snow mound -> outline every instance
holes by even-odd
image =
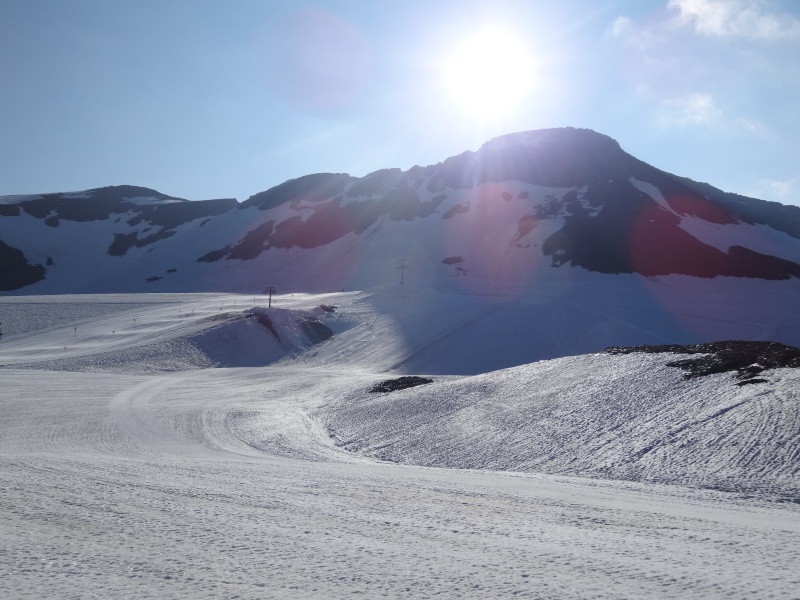
[[[111,316],[126,310],[128,330],[119,328],[119,321],[108,321],[106,339],[97,339],[83,351],[77,333],[103,321],[68,321],[61,337],[71,334],[75,322],[75,338],[68,337],[62,357],[56,352],[27,352],[28,361],[10,360],[5,364],[0,356],[0,366],[11,366],[15,368],[80,372],[134,374],[138,375],[212,368],[241,367],[262,367],[287,358],[293,358],[333,336],[333,332],[317,318],[326,313],[321,309],[307,310],[255,307],[236,312],[227,311],[209,315],[200,314],[192,322],[188,312],[180,313],[190,322],[174,327],[173,331],[163,330],[148,334],[148,314],[130,309],[133,304],[110,305],[107,310]],[[80,315],[72,306],[64,305],[64,310],[32,312],[41,322],[33,324],[14,322],[17,329],[42,327],[43,335],[58,335],[59,327],[47,327],[48,320]],[[20,333],[14,339],[29,345],[32,338]],[[18,316],[13,307],[1,314]],[[135,338],[137,329],[142,337]]]
[[[680,370],[667,365],[677,355],[636,353],[625,355],[594,354],[550,360],[476,376],[439,378],[430,385],[379,395],[363,389],[315,413],[339,445],[352,452],[386,461],[436,467],[551,473],[708,487],[732,491],[758,491],[783,494],[800,500],[800,473],[796,461],[800,444],[800,370],[781,368],[760,373],[768,381],[757,385],[739,386],[734,373],[718,373],[698,378],[686,378]]]
[[[268,365],[287,357],[294,357],[333,336],[333,332],[316,317],[313,312],[275,308],[254,307],[230,318],[223,318],[223,322],[192,336],[189,340],[190,344],[209,360],[212,365],[218,367],[256,367]]]

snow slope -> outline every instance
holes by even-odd
[[[769,491],[800,501],[800,373],[796,368],[771,371],[767,383],[737,386],[732,372],[685,381],[682,371],[664,365],[677,357],[669,354],[636,354],[624,357],[595,354],[551,360],[472,377],[440,380],[426,386],[378,395],[362,389],[321,408],[316,416],[344,448],[362,455],[395,462],[440,467],[565,474],[702,486],[731,491]]]
[[[263,310],[264,296],[192,294],[0,298],[0,459],[0,596],[12,598],[71,597],[224,597],[261,598],[429,597],[658,598],[800,597],[800,506],[797,502],[797,374],[790,370],[767,371],[769,383],[736,387],[726,374],[687,382],[658,355],[575,356],[486,373],[487,358],[465,347],[457,333],[505,313],[473,298],[434,292],[278,295],[276,308]],[[437,374],[433,384],[382,396],[365,391],[423,356]],[[335,334],[325,342],[297,324],[313,316]],[[460,352],[478,375],[452,375]],[[266,327],[247,318],[253,310],[268,317],[280,340]],[[451,339],[450,356],[426,351]]]

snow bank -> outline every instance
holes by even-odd
[[[392,462],[452,468],[555,473],[708,487],[726,490],[767,491],[800,498],[800,474],[796,465],[800,448],[800,370],[778,369],[764,372],[767,383],[738,387],[732,372],[687,380],[679,369],[665,366],[677,356],[673,354],[611,356],[597,354],[551,360],[472,377],[439,379],[432,384],[386,394],[372,394],[365,388],[315,413],[341,446],[358,454]]]
[[[233,302],[201,296],[157,295],[155,303],[135,302],[135,295],[122,295],[99,302],[73,295],[67,301],[35,302],[28,298],[0,303],[0,321],[3,325],[4,336],[0,351],[0,366],[49,370],[141,374],[190,370],[217,367],[261,367],[288,357],[295,357],[332,336],[333,332],[319,320],[330,315],[318,307],[307,309],[262,308],[255,297],[240,310],[229,309],[250,298],[237,297]]]

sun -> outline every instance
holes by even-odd
[[[533,77],[533,61],[525,44],[511,33],[500,29],[487,29],[457,45],[453,52],[443,61],[443,83],[454,104],[474,116],[483,118],[502,117],[520,104],[530,89]]]

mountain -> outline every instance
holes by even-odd
[[[30,293],[78,291],[216,291],[261,289],[267,283],[294,290],[364,288],[396,279],[398,260],[405,257],[409,280],[450,287],[462,276],[461,286],[487,294],[524,290],[541,271],[564,268],[611,274],[636,273],[646,276],[681,274],[697,277],[731,276],[774,280],[800,277],[800,208],[741,197],[658,170],[624,152],[612,138],[590,131],[567,128],[517,133],[490,140],[476,152],[466,152],[432,166],[381,170],[360,178],[342,174],[316,174],[290,180],[238,204],[234,199],[191,202],[135,186],[114,186],[81,192],[0,198],[0,255],[5,263],[0,288]]]
[[[114,281],[96,277],[96,269],[116,271],[118,281],[130,277],[129,268],[142,257],[131,254],[125,261],[113,261],[119,257],[125,256],[132,247],[153,249],[152,244],[171,237],[183,231],[182,226],[200,221],[202,226],[212,217],[217,217],[236,208],[238,204],[235,199],[213,200],[194,202],[168,196],[147,188],[123,185],[77,192],[24,196],[0,196],[0,258],[5,266],[0,276],[0,290],[9,291],[39,283],[35,293],[43,288],[56,293],[75,289],[104,291],[115,287]],[[56,280],[52,285],[47,279]],[[13,246],[5,241],[12,240]]]
[[[115,186],[74,193],[0,197],[0,290],[17,294],[129,292],[260,292],[269,284],[282,293],[367,289],[395,284],[484,299],[464,313],[474,319],[469,336],[463,324],[440,335],[407,364],[424,364],[427,352],[446,352],[450,344],[469,344],[471,334],[517,321],[517,329],[487,350],[497,369],[526,361],[594,351],[610,345],[694,343],[724,339],[772,340],[795,345],[800,343],[795,307],[800,299],[800,208],[739,196],[659,170],[624,152],[613,138],[588,130],[563,128],[504,135],[435,165],[380,170],[360,178],[341,173],[314,174],[287,181],[241,203],[228,199],[189,202],[141,187]],[[452,364],[457,373],[471,370]]]

